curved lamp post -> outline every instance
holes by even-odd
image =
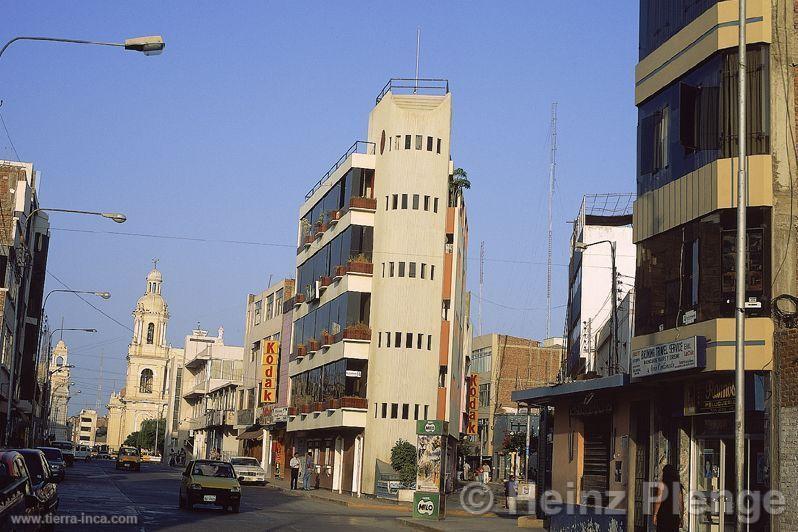
[[[42,41],[64,43],[94,45],[116,47],[121,47],[127,50],[142,52],[146,55],[157,55],[163,52],[165,45],[162,36],[150,36],[126,39],[123,43],[111,42],[103,42],[73,39],[35,36],[18,36],[7,42],[0,50],[0,57],[4,53],[9,46],[15,42],[24,40],[29,41]]]

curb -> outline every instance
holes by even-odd
[[[433,526],[424,522],[419,520],[415,520],[411,518],[396,518],[396,521],[402,526],[409,528],[413,528],[419,530],[434,532],[440,532],[441,529]]]
[[[301,490],[292,490],[279,486],[267,483],[266,487],[275,490],[280,491],[290,496],[297,497],[311,498],[355,509],[390,511],[411,511],[411,507],[405,507],[402,505],[370,504],[357,501],[350,501],[333,498],[315,494],[313,490],[309,492]]]

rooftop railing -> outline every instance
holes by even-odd
[[[376,103],[379,103],[384,96],[390,92],[404,94],[445,95],[449,93],[449,83],[447,79],[429,78],[391,78],[383,88],[376,98]]]
[[[371,142],[358,140],[342,155],[322,177],[310,190],[306,195],[304,199],[308,200],[322,185],[352,154],[356,153],[373,155],[375,152],[375,143]]]

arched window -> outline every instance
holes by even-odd
[[[153,344],[154,338],[154,323],[150,323],[148,324],[147,333],[147,338],[146,343],[149,344]]]
[[[148,369],[144,369],[141,373],[140,378],[140,387],[139,389],[140,393],[152,393],[153,381],[153,374],[152,370]]]
[[[62,356],[58,356],[55,360],[55,365],[59,367],[63,366],[64,364],[64,359]]]

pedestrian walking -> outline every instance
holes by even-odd
[[[681,528],[682,516],[684,507],[683,490],[677,471],[673,465],[668,464],[664,466],[662,473],[662,478],[658,486],[658,494],[653,511],[653,522],[656,527],[657,532],[677,532]]]
[[[300,460],[296,454],[294,454],[291,459],[289,463],[290,468],[291,472],[290,483],[290,490],[296,490],[297,488],[299,471],[301,464]]]
[[[485,465],[482,469],[482,482],[485,484],[489,483],[490,479],[490,467],[489,465]]]
[[[463,480],[467,482],[470,478],[470,466],[466,461],[463,465]]]
[[[515,515],[517,507],[518,483],[515,476],[511,475],[505,484],[506,503],[506,507],[511,515]]]
[[[306,455],[303,482],[303,490],[310,491],[310,486],[311,476],[314,466],[312,454],[309,450]]]

